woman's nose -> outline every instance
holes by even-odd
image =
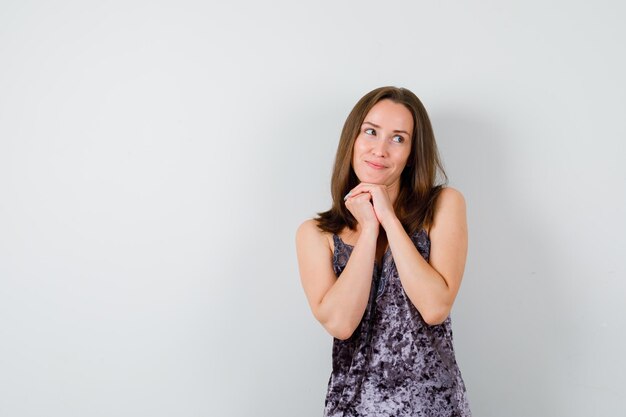
[[[385,156],[387,151],[386,147],[387,145],[385,140],[383,139],[379,139],[381,140],[376,141],[374,145],[373,144],[372,152],[373,154],[381,156]]]

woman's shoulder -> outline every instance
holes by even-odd
[[[445,228],[453,224],[466,223],[466,202],[462,192],[455,188],[451,187],[445,187],[440,192],[434,204],[433,223],[431,226],[430,231],[439,228],[438,226],[442,226]],[[431,234],[429,230],[429,237]]]
[[[461,191],[454,187],[446,186],[441,189],[437,198],[437,202],[442,201],[440,200],[445,200],[446,203],[451,204],[460,203],[464,203],[465,199]]]
[[[303,221],[296,230],[296,243],[298,246],[325,245],[332,253],[333,246],[332,233],[321,230],[318,226],[318,220],[311,218]]]
[[[310,218],[305,220],[301,223],[297,229],[297,234],[312,234],[314,231],[319,233],[323,233],[323,232],[318,226],[318,221],[314,218]]]

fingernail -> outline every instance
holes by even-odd
[[[350,194],[350,192],[348,193],[344,196],[344,201],[346,201]]]

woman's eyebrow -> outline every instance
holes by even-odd
[[[368,121],[364,121],[363,124],[367,124],[366,123],[376,128],[380,128],[381,127],[373,123]],[[393,132],[403,133],[409,136],[409,133],[403,130],[394,130]]]

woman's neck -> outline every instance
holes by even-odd
[[[392,206],[392,208],[397,198],[399,193],[400,183],[400,178],[393,183],[389,185],[387,185],[387,192]]]

